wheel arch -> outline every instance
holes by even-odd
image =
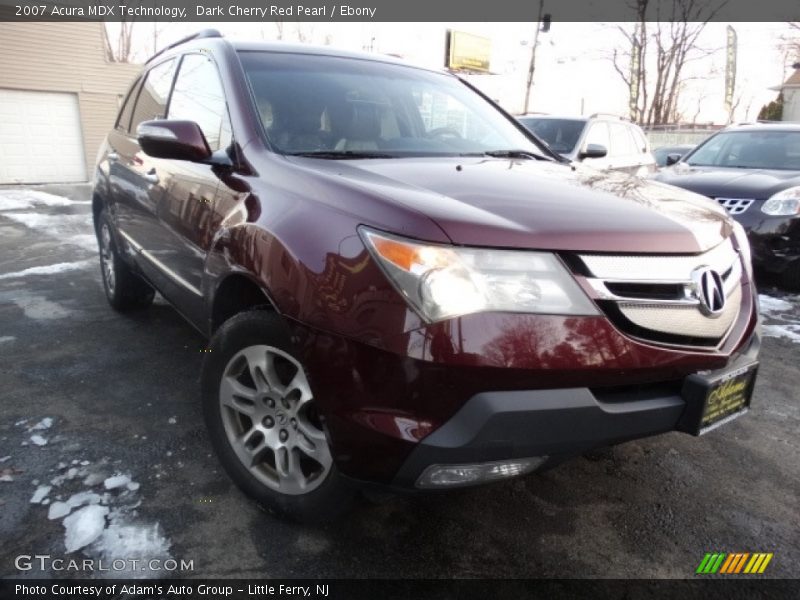
[[[210,300],[209,317],[209,333],[213,334],[223,323],[232,317],[245,311],[260,308],[279,313],[275,303],[266,289],[257,280],[252,274],[238,270],[234,270],[218,278],[214,287],[213,294]]]

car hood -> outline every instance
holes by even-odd
[[[714,247],[731,234],[731,226],[725,212],[707,199],[674,187],[618,173],[606,173],[576,164],[569,165],[544,161],[471,158],[425,158],[346,160],[331,161],[311,158],[291,158],[294,162],[354,193],[370,195],[372,202],[359,204],[363,222],[392,231],[394,224],[381,221],[381,203],[400,204],[433,220],[454,243],[461,245],[619,253],[698,253]]]
[[[673,185],[710,197],[765,199],[778,192],[789,187],[800,185],[800,174],[796,171],[756,169],[744,169],[691,166],[685,163],[679,163],[662,171],[656,176],[657,180]]]

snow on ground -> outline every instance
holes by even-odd
[[[110,512],[108,507],[96,505],[90,505],[82,508],[64,519],[63,524],[65,528],[65,542],[66,552],[70,553],[85,547],[95,541],[103,532],[106,526],[106,517]]]
[[[109,564],[118,559],[125,564],[127,571],[108,571],[108,577],[159,577],[163,572],[134,570],[134,565],[146,565],[154,558],[163,561],[172,558],[169,552],[171,544],[158,522],[147,522],[140,518],[137,511],[142,501],[139,494],[140,484],[133,479],[130,473],[113,472],[108,458],[96,461],[75,459],[69,462],[61,461],[51,470],[59,473],[47,484],[39,485],[39,480],[32,480],[37,487],[29,502],[42,506],[43,516],[52,521],[61,520],[64,530],[64,547],[67,553],[80,553],[89,558],[102,559]],[[57,423],[53,417],[23,419],[15,423],[27,435],[34,431],[52,430]],[[9,469],[2,469],[0,481],[15,482]],[[10,456],[0,457],[0,462],[10,461]]]
[[[759,294],[759,301],[762,314],[767,315],[790,310],[794,307],[791,303],[783,299],[773,297],[763,294]]]
[[[99,264],[96,258],[78,261],[52,264],[44,266],[32,267],[19,271],[4,274],[0,274],[0,280],[18,278],[36,275],[50,275],[89,268]]]
[[[129,567],[127,574],[130,577],[141,577],[142,573],[134,570],[132,559],[136,560],[141,564],[147,564],[152,560],[157,559],[163,562],[171,558],[169,550],[171,544],[168,539],[164,536],[158,523],[143,526],[131,523],[124,515],[117,513],[112,513],[109,526],[105,529],[100,537],[90,550],[109,564],[118,559],[123,559]],[[124,572],[116,572],[115,576],[123,576]]]
[[[53,424],[53,418],[49,417],[45,417],[33,426],[29,427],[28,431],[39,431],[49,429]]]
[[[31,293],[24,290],[15,290],[12,292],[0,292],[0,302],[9,302],[14,304],[21,309],[26,317],[38,320],[60,319],[72,315],[73,311],[55,302],[51,301],[40,295]]]
[[[35,434],[30,437],[30,441],[34,444],[38,446],[43,446],[47,444],[49,442],[45,438],[38,434]]]
[[[5,343],[14,341],[16,338],[13,336],[0,336],[0,343]]]
[[[760,311],[764,321],[762,328],[763,335],[767,337],[783,338],[795,343],[800,343],[800,298],[796,296],[788,296],[781,298],[760,294],[759,299]]]
[[[0,190],[0,211],[32,209],[38,205],[50,206],[51,207],[90,204],[90,201],[76,201],[63,197],[35,190]]]
[[[40,504],[47,496],[52,488],[46,485],[40,485],[35,491],[33,495],[30,500],[30,503],[36,504]]]
[[[97,251],[97,241],[92,232],[92,217],[91,213],[70,215],[54,215],[37,213],[3,212],[2,216],[17,222],[29,228],[53,237],[64,243],[77,246],[93,252]]]
[[[131,482],[131,478],[125,475],[118,474],[116,475],[105,479],[104,484],[105,489],[110,490],[126,486]]]

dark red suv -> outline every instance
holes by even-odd
[[[558,157],[487,98],[455,76],[405,65],[391,58],[298,46],[232,43],[207,30],[154,56],[133,86],[99,156],[93,204],[106,292],[111,305],[120,311],[148,306],[157,290],[211,341],[202,374],[202,404],[211,439],[230,477],[253,498],[298,519],[319,520],[343,509],[360,483],[398,489],[444,489],[518,476],[596,447],[675,430],[700,434],[748,411],[757,365],[757,311],[746,236],[722,209],[687,191],[625,175],[602,173]]]

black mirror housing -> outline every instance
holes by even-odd
[[[160,158],[198,162],[204,162],[209,160],[212,154],[207,142],[198,124],[192,121],[170,120],[152,120],[143,122],[137,127],[137,137],[140,147],[146,154],[155,158]]]
[[[606,147],[600,144],[593,144],[589,143],[583,151],[580,152],[579,157],[580,159],[589,158],[601,158],[606,156],[608,151]]]

